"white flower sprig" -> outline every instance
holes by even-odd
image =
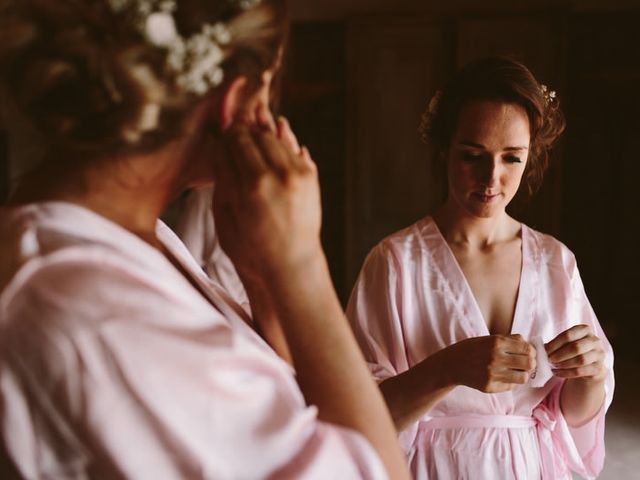
[[[224,73],[221,65],[224,60],[224,48],[231,40],[231,34],[224,23],[204,24],[199,32],[186,38],[179,34],[173,15],[177,7],[175,0],[107,0],[112,10],[117,13],[129,8],[134,10],[136,17],[136,27],[151,45],[167,50],[167,67],[176,75],[176,84],[186,92],[202,95],[212,88],[221,84],[224,78]],[[229,0],[244,11],[258,4],[261,0]]]
[[[168,49],[167,65],[176,73],[176,83],[184,90],[201,95],[205,93],[211,88],[221,84],[225,74],[220,66],[224,58],[224,51],[220,48],[230,42],[230,34],[224,23],[217,23],[213,26],[208,24],[203,25],[201,32],[193,35],[185,40],[181,37],[175,38]]]
[[[542,95],[547,106],[551,104],[556,100],[557,96],[557,95],[556,91],[552,90],[549,89],[546,84],[541,84],[540,88],[541,90]]]

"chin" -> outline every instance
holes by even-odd
[[[504,210],[494,209],[481,209],[483,210],[475,209],[467,209],[468,213],[473,217],[486,219],[495,217],[500,215]]]
[[[501,216],[505,211],[509,199],[507,199],[502,195],[497,196],[496,198],[490,201],[480,201],[477,197],[472,194],[463,194],[459,196],[455,195],[453,198],[458,205],[461,211],[472,217],[486,219]]]
[[[501,202],[497,202],[491,205],[482,204],[478,202],[472,201],[468,201],[464,207],[464,210],[473,217],[486,219],[496,217],[502,215],[505,211],[506,205]]]

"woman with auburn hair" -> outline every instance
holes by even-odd
[[[305,148],[299,149],[285,122],[274,123],[268,110],[269,85],[287,34],[286,4],[280,0],[0,0],[0,70],[6,90],[41,132],[46,143],[46,158],[23,179],[0,214],[0,417],[3,459],[22,478],[256,479],[261,478],[409,478],[385,402],[367,370],[334,291],[320,242],[320,203],[316,169]],[[208,278],[175,235],[157,217],[181,191],[216,180],[215,215],[221,242],[243,280],[254,313],[251,318],[219,285]]]
[[[604,416],[613,396],[613,354],[586,296],[572,253],[560,241],[525,226],[504,211],[518,192],[527,197],[537,190],[547,166],[549,149],[565,127],[555,93],[539,83],[525,66],[510,58],[482,58],[464,67],[430,103],[421,130],[435,150],[441,171],[446,172],[448,194],[443,205],[431,215],[383,240],[369,253],[346,310],[366,358],[388,404],[416,479],[572,479],[571,470],[588,479],[598,476],[604,459]]]

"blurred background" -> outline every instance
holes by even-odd
[[[556,236],[575,252],[587,293],[616,353],[616,393],[607,424],[607,459],[603,479],[640,478],[640,262],[640,6],[640,0],[575,0],[571,1],[511,0],[450,0],[443,2],[420,0],[291,0],[293,23],[281,86],[281,110],[318,163],[322,185],[324,214],[323,237],[336,287],[345,303],[366,254],[383,237],[410,224],[432,211],[442,196],[432,176],[428,150],[417,134],[420,117],[432,95],[458,67],[475,58],[492,54],[510,54],[523,61],[541,81],[557,91],[567,118],[567,127],[541,191],[530,204],[516,208],[514,215],[536,229]],[[38,148],[26,137],[13,135],[25,128],[16,116],[1,107],[0,132],[0,203],[6,198],[11,178],[26,167]]]

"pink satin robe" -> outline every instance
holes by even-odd
[[[0,210],[0,420],[2,445],[22,477],[32,479],[135,478],[161,480],[299,478],[303,479],[356,478],[386,479],[381,461],[366,440],[357,433],[318,420],[316,408],[306,406],[291,369],[247,324],[245,311],[207,277],[177,237],[162,223],[157,224],[157,237],[205,294],[201,294],[161,253],[131,233],[91,211],[67,203],[53,202]]]
[[[245,290],[232,262],[221,248],[218,238],[212,210],[213,192],[213,187],[202,187],[191,191],[187,196],[179,223],[176,229],[177,234],[188,249],[210,278],[223,287],[231,296],[235,300],[250,312],[249,301]]]
[[[560,411],[559,396],[564,381],[554,376],[541,388],[522,385],[507,393],[486,394],[465,386],[458,386],[417,422],[399,434],[416,480],[437,479],[539,479],[552,480],[571,479],[570,469],[586,478],[595,478],[602,468],[604,459],[604,415],[612,399],[614,385],[612,352],[585,294],[573,254],[559,241],[522,225],[523,266],[512,331],[530,340],[539,335],[546,342],[575,324],[587,323],[603,341],[607,350],[606,365],[610,372],[606,382],[606,400],[602,409],[590,422],[578,428],[569,427]],[[372,372],[378,381],[400,374],[439,350],[465,339],[490,334],[472,292],[453,254],[434,221],[427,216],[413,225],[386,238],[370,252],[351,295],[347,313]]]

